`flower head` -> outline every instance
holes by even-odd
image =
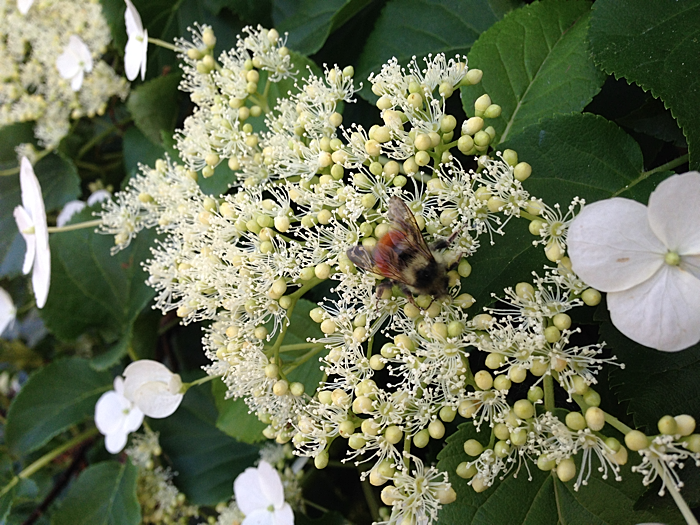
[[[184,395],[180,391],[182,383],[179,375],[173,373],[160,362],[144,359],[131,363],[124,371],[124,396],[135,404],[146,416],[156,418],[164,418],[170,416],[178,407]]]
[[[16,308],[9,293],[1,287],[0,290],[0,336],[4,331],[13,322],[16,316]]]
[[[671,177],[661,183],[650,197],[648,207],[629,199],[615,198],[597,202],[585,207],[572,223],[568,233],[569,252],[574,271],[589,285],[602,291],[608,292],[607,301],[613,323],[621,332],[634,341],[662,351],[679,351],[700,341],[700,215],[700,209],[697,204],[700,193],[700,172],[689,172]]]
[[[125,13],[125,20],[128,39],[125,49],[124,61],[126,77],[132,82],[138,75],[140,70],[142,80],[146,79],[145,78],[147,58],[148,38],[148,32],[143,26],[140,15],[133,4],[130,0],[125,0],[127,7]]]
[[[124,396],[124,380],[119,376],[114,379],[114,390],[106,392],[100,397],[95,406],[95,423],[98,429],[105,437],[105,447],[110,453],[115,454],[121,451],[126,445],[128,434],[138,429],[143,421],[144,414],[135,404]]]
[[[14,211],[15,220],[26,244],[26,252],[22,270],[25,275],[33,268],[32,281],[37,307],[41,308],[45,305],[50,285],[50,270],[51,262],[46,215],[40,184],[28,159],[24,156],[21,161],[20,178],[22,205],[18,205]]]
[[[284,490],[279,473],[267,462],[261,461],[257,468],[248,468],[234,480],[234,491],[238,507],[246,515],[242,525],[293,525],[294,521],[293,512],[289,504],[285,502]]]
[[[63,78],[71,80],[71,87],[73,91],[79,91],[82,85],[85,72],[91,72],[93,68],[93,63],[90,50],[80,37],[71,34],[68,45],[65,48],[63,53],[56,59],[56,66],[60,74]]]

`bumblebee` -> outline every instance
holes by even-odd
[[[382,276],[388,279],[377,286],[377,295],[381,296],[385,290],[396,284],[414,305],[413,295],[430,295],[434,298],[440,298],[448,294],[448,269],[455,263],[448,265],[445,261],[443,255],[435,251],[446,249],[451,244],[461,230],[457,230],[446,240],[440,240],[428,246],[421,233],[413,214],[406,204],[397,195],[389,199],[388,209],[389,231],[379,239],[373,249],[369,250],[361,245],[355,246],[347,250],[347,257],[359,268]]]

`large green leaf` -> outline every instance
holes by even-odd
[[[0,245],[0,277],[6,276],[10,277],[20,273],[25,251],[25,244],[17,228],[13,215],[14,208],[21,203],[21,195],[19,175],[0,176],[0,232],[3,232],[3,241]],[[41,160],[33,167],[42,189],[42,194],[47,212],[57,210],[69,201],[77,198],[80,194],[80,181],[75,167],[71,160],[59,154],[51,154]],[[13,140],[0,131],[0,142],[4,139]],[[12,168],[18,164],[15,157],[8,165]],[[16,129],[14,125],[1,129],[4,131],[10,128]],[[11,136],[17,139],[17,134]]]
[[[642,484],[639,476],[631,472],[629,465],[623,468],[623,481],[618,482],[611,476],[605,481],[596,469],[597,458],[593,459],[594,467],[587,484],[577,491],[573,490],[574,480],[564,483],[551,474],[543,472],[530,462],[528,471],[524,465],[517,466],[501,481],[497,479],[492,487],[481,493],[477,493],[468,485],[468,481],[457,476],[455,471],[458,464],[472,459],[464,453],[463,444],[467,439],[477,439],[483,444],[488,443],[489,431],[477,434],[472,422],[461,424],[457,432],[447,439],[447,444],[438,456],[438,468],[449,472],[451,485],[457,493],[457,500],[443,508],[439,515],[438,525],[535,525],[564,523],[570,525],[632,525],[642,522],[660,521],[668,525],[684,523],[676,509],[637,510],[634,506],[646,489]]]
[[[357,68],[356,79],[363,82],[371,72],[378,72],[382,65],[392,57],[396,57],[403,66],[414,56],[421,57],[431,53],[445,52],[450,58],[457,54],[465,55],[480,35],[500,19],[509,10],[521,3],[516,0],[389,0],[377,20],[373,31],[364,46]],[[365,82],[364,87],[360,94],[367,100],[377,99],[371,92],[369,83]]]
[[[180,93],[178,89],[180,78],[180,74],[172,73],[148,81],[132,90],[127,102],[127,106],[137,126],[145,136],[155,144],[162,144],[161,131],[173,134],[179,110],[179,103]]]
[[[191,388],[185,396],[182,404],[173,415],[165,419],[151,420],[150,424],[155,430],[160,432],[160,443],[167,459],[172,463],[173,469],[179,473],[174,482],[192,503],[203,505],[214,505],[222,501],[228,501],[233,491],[233,481],[244,469],[252,465],[258,457],[257,447],[238,442],[216,428],[217,411],[213,400],[206,387]]]
[[[110,374],[93,370],[86,359],[70,358],[53,362],[32,375],[13,400],[8,415],[5,436],[8,447],[15,454],[26,454],[42,446],[55,436],[73,425],[93,418],[95,405],[100,395],[110,388],[112,379]]]
[[[100,329],[116,338],[124,333],[155,293],[145,283],[147,275],[140,264],[149,256],[155,233],[151,230],[143,231],[134,239],[129,247],[113,256],[109,252],[113,244],[112,236],[98,234],[90,228],[50,235],[52,262],[51,286],[47,303],[42,310],[42,316],[48,328],[58,337],[68,340],[74,339],[90,329]],[[88,208],[73,218],[72,223],[91,220],[94,209]]]
[[[107,461],[88,467],[71,487],[67,495],[52,517],[51,525],[138,525],[141,521],[141,509],[137,497],[137,469],[128,460],[123,463]]]
[[[548,0],[532,4],[512,12],[482,35],[469,52],[469,67],[482,69],[484,73],[482,83],[462,88],[462,102],[468,115],[474,115],[474,101],[484,93],[488,93],[494,103],[502,107],[501,117],[486,120],[496,129],[498,143],[544,118],[557,114],[581,111],[601,88],[606,77],[593,64],[585,41],[590,15],[590,3],[584,0],[569,1],[559,0]]]
[[[212,383],[212,392],[214,396],[218,412],[218,416],[216,422],[216,427],[223,432],[241,442],[251,444],[265,440],[262,432],[266,425],[258,420],[257,415],[249,413],[249,409],[245,402],[242,398],[236,399],[225,399],[226,390],[226,385],[221,380],[214,380]]]
[[[371,0],[303,0],[299,2],[282,2],[278,0],[275,4],[273,15],[275,27],[282,33],[286,32],[290,34],[286,45],[297,52],[308,55],[312,55],[320,49],[332,31],[343,24],[356,13],[369,4]]]
[[[700,68],[700,0],[687,0],[680,2],[665,0],[600,0],[595,3],[589,36],[591,48],[595,61],[607,72],[636,83],[662,100],[682,127],[688,142],[691,168],[696,169],[700,166],[700,85],[697,81],[697,73]]]

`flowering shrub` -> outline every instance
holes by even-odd
[[[125,59],[114,66],[136,84],[125,107],[113,98],[114,126],[48,156],[78,167],[89,191],[108,196],[114,167],[104,151],[121,144],[126,177],[113,197],[75,207],[73,191],[60,215],[41,188],[67,177],[59,171],[32,171],[29,159],[22,157],[22,201],[16,219],[35,267],[32,286],[48,335],[46,349],[7,342],[41,357],[39,363],[14,361],[8,373],[39,369],[20,387],[8,387],[7,447],[17,459],[43,449],[42,459],[9,476],[0,496],[22,512],[22,484],[41,467],[61,468],[56,458],[69,451],[76,469],[98,431],[115,460],[91,458],[51,518],[58,524],[96,514],[101,501],[123,501],[104,515],[127,523],[289,524],[317,518],[326,523],[431,524],[553,522],[583,512],[614,523],[696,523],[685,484],[697,483],[700,437],[696,432],[698,232],[696,203],[700,197],[692,108],[678,98],[679,72],[669,70],[663,85],[636,65],[650,46],[632,14],[619,15],[615,2],[544,2],[515,8],[508,14],[477,0],[468,2],[471,35],[440,25],[456,45],[410,47],[391,58],[386,34],[400,15],[412,20],[415,36],[424,31],[422,18],[445,24],[448,20],[389,1],[379,15],[369,8],[334,12],[325,29],[347,36],[341,21],[378,18],[355,65],[317,64],[301,54],[330,57],[338,44],[301,24],[303,10],[279,24],[288,34],[253,23],[231,39],[215,22],[195,21],[171,43],[151,35],[173,36],[145,4],[127,2],[106,10]],[[78,92],[96,68],[73,39],[56,63],[58,74]],[[39,283],[32,247],[50,234],[51,281]],[[17,309],[8,299],[0,325],[20,329],[32,300],[24,298]],[[608,80],[602,71],[624,77],[661,98],[682,127],[640,89]],[[627,60],[609,50],[623,45],[617,26],[628,25]],[[34,230],[36,200],[50,225],[47,232]],[[223,3],[212,15],[258,16]],[[623,119],[612,110],[625,97],[631,105]],[[17,135],[17,154],[32,154],[33,148]],[[172,73],[167,56],[176,56],[183,74]],[[676,65],[687,72],[692,49]]]

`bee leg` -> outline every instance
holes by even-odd
[[[456,230],[446,239],[441,239],[434,242],[430,245],[431,250],[443,250],[450,246],[455,240],[462,231],[466,225],[464,225]]]
[[[400,289],[404,294],[409,302],[415,307],[420,309],[415,302],[415,300],[412,292],[411,291],[405,284],[401,283],[397,283]]]
[[[377,285],[375,294],[377,299],[381,299],[383,295],[386,290],[391,289],[394,283],[390,280],[385,280],[383,281]]]

